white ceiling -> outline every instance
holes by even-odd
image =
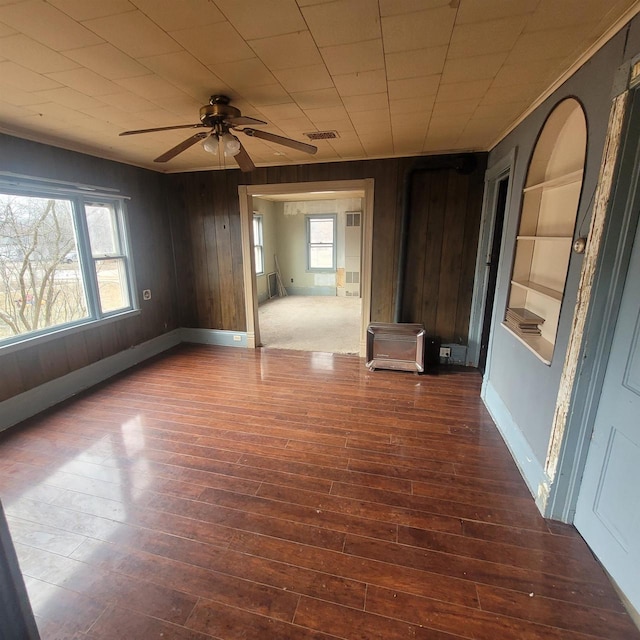
[[[191,135],[189,129],[119,138],[120,131],[198,122],[199,109],[214,94],[227,94],[244,115],[268,121],[267,131],[305,141],[304,132],[336,129],[340,138],[316,143],[319,149],[315,156],[239,135],[256,165],[281,165],[488,149],[572,67],[640,10],[638,0],[35,0],[0,0],[0,131],[152,169],[172,172],[235,166],[235,162],[206,153],[198,144],[166,164],[154,164],[152,159]]]

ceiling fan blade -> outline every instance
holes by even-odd
[[[261,120],[246,116],[239,116],[235,117],[231,116],[226,118],[226,122],[228,122],[231,126],[248,125],[264,125],[268,123]]]
[[[210,133],[200,132],[188,138],[155,159],[154,162],[167,162],[199,141],[205,139]]]
[[[256,168],[255,165],[242,144],[241,143],[239,153],[234,156],[234,160],[235,159],[239,167],[242,172],[248,172],[252,171]]]
[[[165,131],[181,129],[190,128],[195,128],[208,127],[208,125],[199,123],[197,124],[191,124],[170,126],[162,127],[121,132],[118,136],[124,136],[141,134],[145,133]]]
[[[250,128],[245,128],[241,131],[251,137],[254,137],[286,146],[296,150],[311,154],[314,154],[318,151],[316,146],[301,142],[288,138],[267,132]]]

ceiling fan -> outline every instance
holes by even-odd
[[[191,128],[196,129],[208,129],[208,131],[199,131],[153,160],[159,163],[168,161],[198,142],[202,140],[204,149],[212,153],[217,153],[222,144],[225,156],[233,156],[240,169],[245,172],[252,171],[256,167],[239,140],[232,132],[241,132],[249,136],[283,145],[302,152],[313,154],[318,150],[316,146],[253,128],[246,125],[266,125],[264,121],[242,115],[240,110],[230,105],[230,98],[223,95],[212,95],[208,104],[200,108],[200,123],[127,131],[120,133],[120,137],[145,133]]]

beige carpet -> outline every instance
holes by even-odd
[[[282,298],[273,298],[259,306],[259,319],[261,345],[270,348],[357,354],[359,350],[361,303],[360,298],[303,296],[290,296]]]

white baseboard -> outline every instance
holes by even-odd
[[[180,334],[181,342],[204,344],[208,344],[222,346],[240,347],[247,348],[247,332],[237,332],[211,329],[191,328],[182,328],[178,330]]]
[[[535,499],[538,508],[543,515],[548,495],[549,481],[543,467],[534,454],[528,442],[501,398],[490,382],[485,380],[482,389],[482,398],[498,429],[532,494]]]
[[[180,344],[181,340],[180,330],[172,331],[103,359],[6,400],[0,403],[0,431],[31,417],[44,410],[141,362]]]

